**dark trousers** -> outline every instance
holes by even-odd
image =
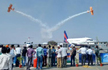
[[[32,57],[28,57],[27,68],[27,70],[30,70],[30,68],[32,65]]]
[[[91,62],[91,65],[93,65],[93,60],[92,55],[88,55],[88,66]]]
[[[55,66],[55,56],[52,56],[51,62],[52,66]]]
[[[82,63],[82,65],[85,65],[86,59],[86,54],[82,54],[82,59],[81,57]]]
[[[16,66],[18,67],[20,63],[20,62],[17,58],[21,56],[22,55],[18,54],[16,56]]]
[[[47,55],[45,55],[43,59],[43,66],[46,66],[47,64]]]
[[[75,66],[75,56],[71,55],[71,66]]]

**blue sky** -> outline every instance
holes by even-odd
[[[29,37],[31,37],[31,41],[32,41],[35,43],[41,43],[45,41],[45,40],[42,39],[41,34],[41,28],[38,23],[36,23],[21,15],[12,11],[9,14],[7,11],[8,6],[11,4],[13,4],[13,6],[15,9],[16,10],[23,12],[32,16],[40,20],[51,27],[52,27],[58,23],[59,22],[73,15],[84,11],[89,10],[89,7],[92,6],[94,10],[94,14],[93,17],[90,13],[88,14],[84,14],[80,16],[76,17],[72,19],[67,22],[57,30],[58,31],[53,32],[53,38],[52,38],[48,40],[63,41],[64,37],[63,35],[63,31],[66,30],[69,38],[73,38],[88,37],[95,39],[96,39],[96,35],[98,37],[100,41],[108,41],[108,32],[107,34],[108,26],[108,8],[107,10],[108,4],[108,0],[0,0],[0,43],[19,43],[21,44],[28,40],[26,39]]]

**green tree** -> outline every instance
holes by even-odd
[[[49,45],[57,45],[57,42],[53,41],[49,41],[48,44]]]

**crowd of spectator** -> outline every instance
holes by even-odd
[[[21,45],[17,45],[16,49],[14,45],[5,45],[7,46],[0,45],[0,70],[13,70],[13,67],[16,67],[20,65],[20,59],[19,61],[18,58],[22,58],[21,62],[22,61],[21,65],[24,66],[26,66],[26,70],[30,70],[30,67],[32,67],[34,62],[33,61],[33,55],[35,55],[37,60],[36,65],[37,63],[37,65],[36,69],[38,70],[38,69],[42,70],[42,68],[43,66],[50,67],[57,65],[57,67],[58,68],[62,68],[67,66],[67,51],[70,50],[71,62],[71,66],[75,66],[75,59],[76,53],[79,53],[79,51],[82,55],[81,59],[82,63],[82,65],[85,65],[86,59],[87,56],[88,58],[88,65],[90,65],[90,62],[92,66],[93,64],[93,59],[92,54],[93,56],[93,51],[90,46],[89,48],[88,46],[88,50],[87,48],[83,46],[77,51],[75,47],[75,46],[70,47],[71,49],[66,48],[61,45],[60,45],[55,48],[55,46],[53,46],[49,45],[48,47],[44,46],[43,46],[40,44],[39,43],[37,48],[36,46],[35,50],[31,44],[29,47],[24,46],[22,50],[20,46]],[[96,57],[97,59],[100,55],[99,54],[99,50],[98,46],[96,46],[95,55],[96,53]],[[57,60],[57,64],[56,63],[56,58]],[[99,64],[98,60],[97,63],[98,64]]]

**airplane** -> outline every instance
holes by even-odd
[[[92,15],[94,15],[92,7],[90,7],[91,16]]]
[[[91,38],[86,37],[80,38],[68,38],[66,31],[64,31],[64,42],[67,43],[72,44],[76,46],[85,45],[94,45],[96,41]]]
[[[28,37],[28,42],[24,42],[25,46],[28,47],[31,45],[33,45],[33,42],[30,42],[30,37]]]
[[[87,13],[91,12],[91,15],[94,15],[93,11],[94,13],[94,11],[92,7],[90,7],[90,11],[87,11]]]
[[[10,6],[8,7],[8,11],[9,13],[12,9],[14,12],[14,8],[11,7],[14,5],[10,4]]]

